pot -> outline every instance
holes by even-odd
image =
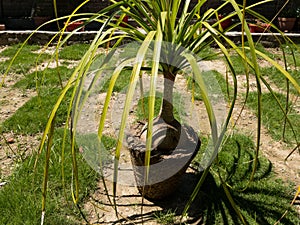
[[[174,193],[177,189],[180,184],[182,176],[184,175],[192,160],[196,155],[200,148],[201,142],[197,134],[193,129],[194,128],[184,125],[183,124],[179,142],[177,146],[170,155],[165,155],[161,157],[161,160],[157,161],[157,160],[147,168],[146,166],[141,165],[140,161],[136,158],[136,151],[145,151],[145,143],[139,143],[138,138],[134,137],[127,137],[128,147],[130,151],[131,155],[131,159],[137,187],[139,191],[145,198],[152,199],[162,199],[167,197]],[[148,168],[149,170],[148,179],[145,175]]]
[[[278,21],[279,27],[281,31],[288,32],[292,30],[295,24],[296,20],[296,18],[292,18],[278,17]]]
[[[71,22],[67,24],[66,31],[69,32],[70,32],[80,27],[81,26],[82,26],[80,30],[78,31],[84,31],[84,27],[83,25],[82,27],[83,23],[82,21],[77,21],[75,22]]]

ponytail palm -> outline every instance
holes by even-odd
[[[257,14],[239,5],[233,0],[224,1],[222,5],[216,9],[210,9],[203,12],[202,8],[206,1],[200,0],[191,8],[191,1],[176,1],[165,0],[147,1],[135,0],[115,1],[111,0],[112,4],[98,13],[92,14],[80,14],[82,20],[83,16],[87,23],[94,21],[103,24],[101,28],[69,80],[65,85],[50,115],[40,146],[40,152],[46,147],[48,160],[51,150],[51,142],[53,134],[56,113],[67,92],[71,90],[73,94],[69,110],[69,117],[66,121],[72,120],[71,129],[74,181],[73,201],[77,204],[79,199],[76,157],[76,130],[82,109],[97,82],[103,78],[106,71],[110,71],[111,75],[106,93],[106,97],[98,124],[97,136],[99,143],[101,143],[105,127],[105,121],[116,81],[122,72],[130,67],[131,74],[128,78],[129,84],[118,130],[117,144],[114,153],[114,195],[116,191],[116,183],[118,179],[118,170],[120,157],[125,137],[125,129],[136,86],[140,76],[145,76],[143,72],[147,72],[150,78],[149,105],[146,128],[142,134],[146,143],[142,161],[145,166],[149,168],[154,149],[161,154],[171,154],[178,144],[181,135],[182,125],[174,116],[173,91],[177,76],[185,69],[190,72],[189,76],[195,84],[199,86],[199,91],[207,113],[211,130],[211,143],[203,156],[201,165],[204,170],[203,174],[190,198],[186,211],[198,192],[212,164],[221,148],[235,104],[237,96],[237,78],[235,68],[229,50],[235,52],[242,60],[247,80],[249,71],[253,71],[256,79],[258,102],[257,150],[255,162],[258,158],[260,141],[261,111],[261,85],[269,86],[261,76],[257,59],[257,55],[267,60],[275,66],[295,87],[300,92],[300,86],[291,75],[279,65],[263,53],[255,49],[255,45],[244,18],[246,10],[256,16]],[[204,75],[198,55],[207,49],[212,44],[218,47],[227,64],[233,80],[233,90],[228,98],[228,108],[223,120],[219,125],[215,114],[213,97],[209,91],[211,87]],[[225,35],[220,23],[230,17],[235,17],[239,19],[237,25],[241,25],[243,31],[248,42],[248,47],[244,47],[244,36],[242,40],[242,47],[238,46]],[[117,65],[111,68],[110,63],[117,49],[124,39],[137,42],[139,46],[132,56],[126,57]],[[101,46],[112,43],[110,51],[95,72],[94,76],[87,89],[84,88],[90,72],[94,70],[93,66],[97,60],[97,49]],[[155,119],[154,112],[156,91],[158,76],[162,76],[164,81],[163,98],[159,114]],[[208,20],[218,18],[218,13],[229,5],[234,9],[232,14],[212,24],[207,22]],[[43,190],[43,214],[45,211],[45,201],[47,185],[49,163],[46,163]],[[242,222],[246,223],[236,207],[225,182],[223,186],[229,200]],[[121,20],[125,14],[137,25],[128,24],[124,26]],[[57,50],[71,37],[73,33],[64,38],[60,36]],[[165,134],[161,141],[155,146],[155,140],[151,140],[160,133]],[[79,6],[68,19],[76,18]],[[115,13],[121,14],[120,20],[115,19]],[[149,170],[145,169],[145,176],[149,175]],[[99,144],[99,151],[102,151],[103,145]],[[98,163],[101,167],[101,158]],[[81,6],[89,2],[85,1]],[[66,131],[69,125],[67,121]],[[151,56],[149,61],[149,51]]]

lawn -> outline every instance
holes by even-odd
[[[8,135],[36,137],[41,138],[41,134],[46,126],[48,117],[64,85],[74,70],[74,66],[78,63],[82,56],[82,52],[88,48],[88,44],[78,44],[63,47],[59,55],[59,65],[53,68],[44,66],[42,70],[35,71],[36,65],[47,64],[51,58],[51,54],[39,53],[41,46],[26,44],[10,69],[7,79],[16,75],[17,79],[1,87],[0,92],[5,98],[1,97],[0,102],[3,106],[0,112],[0,164],[8,162],[13,169],[11,173],[3,173],[4,169],[0,166],[0,207],[2,214],[0,218],[0,224],[40,224],[42,199],[42,188],[46,155],[38,153],[38,144],[20,160],[18,156],[24,151],[23,145],[15,139],[9,140]],[[188,212],[188,222],[199,221],[204,224],[240,224],[239,218],[227,197],[222,185],[222,181],[226,181],[226,190],[232,194],[235,205],[241,212],[248,224],[274,224],[288,209],[288,212],[281,221],[282,224],[298,224],[300,215],[295,206],[290,204],[296,192],[297,183],[293,180],[285,179],[278,175],[278,170],[264,153],[264,148],[259,155],[257,170],[253,182],[249,182],[254,165],[256,147],[253,135],[245,132],[245,127],[238,126],[228,134],[222,150],[211,168],[205,183]],[[95,204],[97,209],[91,216],[85,207],[91,198],[95,198],[94,192],[98,189],[101,179],[98,173],[91,168],[81,153],[80,146],[76,146],[76,160],[78,164],[79,182],[79,204],[73,204],[71,191],[74,187],[74,182],[70,142],[70,132],[64,129],[69,122],[67,117],[72,89],[67,94],[56,116],[56,129],[51,150],[45,224],[84,224],[85,220],[92,221],[99,215],[98,222],[103,222],[101,214],[104,218],[108,210],[113,212],[113,207],[102,204],[102,199],[96,199]],[[285,81],[278,78],[277,71],[272,68],[263,67],[263,74],[275,85],[274,94],[283,107],[279,108],[270,93],[263,93],[262,122],[268,136],[281,147],[285,147],[276,151],[284,151],[286,156],[295,146],[295,139],[299,139],[300,115],[299,105],[294,99],[296,92],[291,87],[290,100],[286,102],[286,96],[282,94],[286,88]],[[177,198],[155,204],[161,208],[149,214],[150,220],[160,224],[173,224],[177,223],[187,201],[201,174],[201,159],[207,145],[207,137],[200,132],[202,145],[199,153],[192,163],[190,168],[193,172],[188,174],[185,179],[190,183],[183,184],[178,192]],[[0,56],[3,60],[0,65],[1,75],[6,70],[19,45],[13,45],[1,49]],[[16,96],[6,96],[5,93],[25,93],[29,90],[36,93],[14,111],[8,110]],[[116,95],[125,89],[128,83],[130,71],[126,71],[121,74],[113,91]],[[232,87],[227,88],[226,78],[220,73],[214,70],[209,72],[205,76],[215,75],[223,93],[232,93]],[[257,96],[256,92],[250,92],[246,103],[245,110],[256,115],[257,103]],[[144,120],[147,107],[148,98],[146,97],[136,105],[136,113],[139,120]],[[116,145],[115,134],[109,134],[104,137],[103,143],[108,152],[113,151]],[[211,48],[206,55],[201,55],[204,61],[223,60]],[[281,58],[280,52],[274,51],[271,55],[268,50],[260,46],[258,47],[275,59]],[[190,92],[195,88],[191,80],[187,79],[185,88]],[[156,114],[161,102],[161,94],[158,92],[156,104]],[[288,68],[294,72],[296,79],[300,78],[299,73],[292,65]],[[283,117],[280,110],[289,109],[287,118]],[[105,92],[108,86],[108,80],[103,84],[101,92]],[[194,100],[201,104],[202,96],[196,95]],[[299,158],[295,158],[290,164],[295,164]],[[300,54],[296,51],[296,59],[300,59]],[[241,93],[239,97],[245,100],[245,95]],[[67,138],[67,142],[62,141],[65,134]],[[126,218],[134,221],[135,216]],[[277,161],[284,160],[278,156]],[[287,61],[292,64],[292,58]],[[300,171],[295,171],[299,177]],[[293,128],[287,121],[292,122]],[[244,70],[237,70],[242,74]],[[236,58],[238,65],[240,61]]]

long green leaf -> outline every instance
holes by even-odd
[[[156,33],[157,32],[153,31],[151,33],[150,31],[139,49],[137,53],[135,62],[134,63],[132,72],[130,80],[130,84],[126,95],[126,98],[122,115],[119,133],[118,137],[117,146],[115,152],[114,162],[113,191],[113,195],[116,196],[116,187],[118,175],[118,168],[121,149],[122,148],[125,134],[125,129],[126,123],[130,108],[130,104],[132,101],[137,81],[138,81],[139,76],[142,64],[147,51]]]
[[[208,93],[205,82],[204,81],[201,74],[202,74],[200,70],[199,66],[195,57],[189,53],[184,53],[183,55],[188,61],[192,68],[193,73],[195,78],[195,80],[198,84],[200,88],[201,95],[203,99],[206,109],[209,119],[209,121],[212,133],[213,142],[215,143],[217,142],[218,134],[217,125],[215,116],[211,102],[208,96]]]
[[[158,73],[160,62],[160,58],[162,42],[162,29],[164,27],[164,25],[166,18],[166,13],[162,13],[161,18],[162,16],[161,22],[162,20],[162,28],[159,23],[158,29],[156,33],[156,37],[154,45],[153,56],[152,67],[150,84],[149,101],[148,121],[146,146],[145,163],[145,169],[146,167],[145,176],[145,182],[147,182],[148,181],[151,152],[152,143],[153,129],[154,108],[155,104],[155,100],[156,88]]]

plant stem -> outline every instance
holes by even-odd
[[[174,121],[173,106],[173,91],[174,83],[176,75],[175,75],[170,72],[165,72],[164,75],[164,88],[163,101],[161,110],[160,115],[166,123],[170,124],[171,123]]]

